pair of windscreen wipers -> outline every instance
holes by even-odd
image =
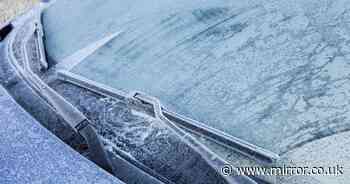
[[[76,84],[113,98],[117,97],[126,100],[129,106],[136,108],[145,108],[150,107],[152,110],[152,116],[167,126],[172,132],[197,153],[213,168],[220,174],[221,167],[228,163],[205,146],[190,134],[183,129],[199,134],[216,141],[233,147],[246,154],[257,158],[266,162],[274,162],[276,156],[258,148],[234,138],[225,136],[214,130],[194,122],[174,113],[168,111],[163,108],[159,100],[140,92],[123,93],[82,78],[67,71],[58,71],[59,78]],[[116,174],[118,169],[113,168],[114,166],[108,154],[104,148],[102,141],[88,118],[74,106],[52,89],[45,83],[32,71],[26,47],[30,37],[31,36],[41,37],[41,33],[37,31],[37,24],[32,30],[33,32],[27,33],[22,49],[23,49],[24,57],[21,64],[13,58],[13,63],[26,83],[42,98],[63,118],[68,125],[85,139],[89,148],[89,156],[91,160],[104,169],[112,174]],[[154,172],[151,171],[135,160],[124,157],[121,159],[126,159],[126,162],[117,162],[122,163],[130,162],[140,168],[146,171],[165,183],[173,183]],[[230,177],[222,176],[229,183],[255,183],[246,177]],[[40,58],[44,58],[42,54]]]

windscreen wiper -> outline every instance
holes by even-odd
[[[97,134],[95,129],[91,125],[89,120],[77,109],[58,94],[39,78],[32,70],[29,61],[27,50],[27,44],[31,36],[35,34],[37,27],[31,24],[29,27],[30,28],[24,39],[24,42],[21,49],[22,49],[24,56],[21,65],[14,56],[13,50],[9,48],[9,53],[13,66],[17,71],[21,78],[42,98],[62,117],[71,128],[84,137],[89,147],[89,153],[91,160],[102,168],[111,173],[113,173],[113,169],[111,164],[104,149],[103,145]],[[13,45],[14,36],[9,42],[9,45]]]
[[[167,110],[161,105],[158,99],[147,95],[141,92],[134,92],[128,93],[88,79],[84,77],[65,70],[58,71],[58,79],[89,90],[106,97],[126,101],[132,106],[131,108],[145,113],[154,117],[165,124],[179,137],[190,147],[192,148],[205,159],[207,163],[213,167],[216,171],[220,170],[222,166],[228,163],[206,146],[201,143],[197,138],[189,133],[193,133],[207,139],[209,139],[225,147],[228,147],[245,155],[263,164],[275,164],[279,158],[278,155],[263,149],[239,139],[225,134],[200,124],[194,121]],[[230,180],[229,183],[237,183],[237,177],[234,179],[225,177]],[[248,178],[247,177],[238,178],[244,180]],[[247,181],[240,181],[243,183],[247,183]]]
[[[167,118],[179,127],[180,127],[195,134],[215,142],[226,147],[228,147],[259,162],[269,164],[274,164],[280,159],[278,154],[272,152],[264,149],[240,139],[227,134],[213,128],[211,128],[201,123],[168,110],[165,107],[161,106],[161,110],[165,117]],[[128,93],[88,79],[80,75],[75,74],[69,71],[64,70],[60,70],[57,74],[59,79],[65,81],[69,82],[76,85],[106,96],[118,99],[125,99],[131,96]],[[140,95],[135,95],[140,97],[141,99]]]

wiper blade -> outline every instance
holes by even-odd
[[[218,130],[204,125],[204,124],[170,111],[161,106],[162,113],[168,118],[172,121],[178,126],[199,135],[214,141],[220,144],[233,149],[243,154],[260,162],[270,164],[276,163],[279,159],[279,155],[235,137],[226,134]],[[66,81],[79,86],[109,97],[120,99],[126,99],[129,95],[125,92],[97,82],[88,79],[84,77],[65,70],[61,70],[57,73],[60,80]]]
[[[88,79],[84,77],[65,70],[58,71],[58,79],[94,92],[103,96],[125,101],[129,100],[132,106],[132,101],[137,102],[132,109],[140,110],[151,116],[160,118],[163,122],[168,120],[172,124],[168,124],[178,135],[184,139],[187,139],[187,142],[191,148],[199,147],[196,152],[200,153],[207,158],[215,158],[212,160],[207,161],[215,163],[211,164],[218,170],[219,165],[226,164],[226,160],[216,156],[217,153],[203,145],[197,139],[197,135],[206,139],[209,139],[222,146],[223,146],[247,156],[264,165],[267,164],[275,164],[279,158],[278,155],[263,149],[239,139],[225,134],[215,129],[205,126],[200,123],[167,110],[162,106],[156,98],[146,95],[141,92],[128,93],[94,81]],[[150,113],[149,108],[143,109],[139,108],[145,106],[152,106],[153,103],[153,107]],[[193,136],[187,133],[195,133],[195,139]],[[246,179],[248,177],[240,177],[242,178]],[[187,136],[193,137],[189,139]],[[215,161],[216,158],[220,159]]]

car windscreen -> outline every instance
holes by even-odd
[[[63,48],[64,55],[57,57],[61,53],[56,50],[51,55],[58,58],[67,57],[90,43],[101,39],[116,32],[121,32],[69,70],[94,81],[125,91],[141,91],[158,98],[167,109],[190,118],[234,136],[277,153],[285,152],[309,141],[346,130],[349,114],[347,78],[349,69],[345,57],[341,56],[339,45],[345,45],[346,39],[338,39],[336,28],[331,26],[325,28],[317,25],[325,25],[324,21],[331,20],[333,15],[325,16],[320,15],[323,23],[313,18],[318,12],[307,14],[304,3],[295,3],[293,8],[298,11],[290,12],[276,4],[267,3],[249,4],[240,7],[217,2],[199,6],[194,3],[185,7],[170,8],[171,2],[158,8],[167,7],[169,11],[145,11],[139,14],[128,13],[126,5],[119,17],[107,11],[108,3],[96,7],[96,11],[102,11],[103,17],[84,20],[75,27],[56,36],[59,41],[52,39],[48,46]],[[316,2],[306,5],[320,10],[323,6]],[[72,40],[65,43],[63,37],[68,34]],[[77,34],[81,30],[85,34]],[[70,45],[66,51],[65,45]]]

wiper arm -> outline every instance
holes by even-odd
[[[22,67],[15,58],[12,49],[10,49],[10,57],[13,65],[16,69],[23,80],[42,98],[60,115],[71,128],[84,137],[88,144],[91,158],[92,161],[107,171],[113,174],[113,170],[112,165],[109,160],[105,151],[102,143],[95,130],[90,123],[87,117],[86,117],[77,109],[71,104],[58,94],[39,78],[32,70],[29,63],[29,57],[27,51],[27,44],[30,38],[35,32],[36,28],[33,26],[31,26],[31,30],[24,39],[24,43],[22,48],[24,56],[23,63]]]

